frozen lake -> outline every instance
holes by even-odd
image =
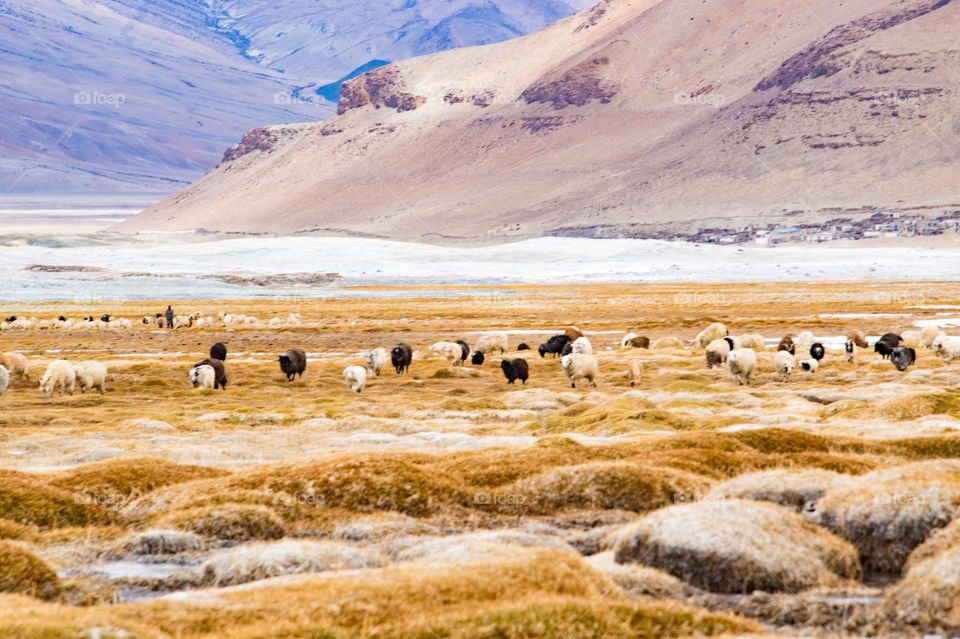
[[[0,234],[0,300],[13,302],[180,298],[231,298],[285,295],[322,296],[372,295],[366,291],[350,291],[345,286],[364,284],[466,284],[660,281],[664,282],[795,281],[883,279],[955,279],[960,277],[960,250],[943,248],[786,246],[773,247],[700,245],[649,240],[604,240],[569,238],[542,238],[488,247],[445,247],[362,238],[312,237],[205,239],[192,234],[124,236],[104,234],[51,236]]]

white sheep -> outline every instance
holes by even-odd
[[[666,336],[654,339],[650,345],[650,349],[653,350],[679,349],[684,347],[683,341],[676,337],[672,336]]]
[[[127,319],[123,318],[119,318],[108,322],[107,327],[111,330],[132,330],[132,323]]]
[[[0,396],[6,392],[9,382],[9,373],[6,367],[0,365]]]
[[[580,337],[571,342],[571,352],[577,354],[593,355],[592,344],[588,338],[584,337]]]
[[[628,379],[631,387],[642,378],[643,370],[643,362],[638,358],[633,358],[628,363]]]
[[[774,365],[779,380],[783,382],[787,382],[795,366],[795,357],[787,351],[779,351],[774,359]]]
[[[920,343],[921,347],[930,349],[935,339],[942,334],[944,334],[942,330],[937,326],[931,326],[924,326],[920,331],[921,335]]]
[[[707,345],[705,353],[707,368],[712,368],[715,366],[722,366],[726,361],[728,355],[732,349],[728,338],[714,340]]]
[[[810,348],[813,344],[815,340],[814,334],[810,331],[802,331],[797,337],[795,341],[796,345],[796,351],[805,353],[809,352]]]
[[[0,353],[0,364],[6,367],[11,376],[27,381],[29,381],[28,368],[29,370],[29,363],[26,357],[20,353],[12,352]]]
[[[590,382],[593,387],[597,387],[596,379],[599,375],[599,369],[597,359],[593,356],[588,354],[572,353],[561,357],[561,367],[571,382],[571,386],[575,388],[577,380],[585,379]]]
[[[694,347],[699,348],[706,348],[706,346],[715,340],[721,339],[729,335],[729,331],[724,324],[715,322],[710,324],[697,335],[693,343]]]
[[[475,350],[487,355],[498,349],[502,354],[507,352],[508,348],[508,335],[504,333],[484,333],[479,336]]]
[[[216,378],[216,373],[213,367],[208,365],[192,367],[189,373],[189,380],[194,388],[203,389],[214,389]]]
[[[359,366],[348,366],[343,370],[343,375],[349,389],[354,392],[358,393],[362,392],[365,387],[367,370],[363,367]]]
[[[728,354],[726,363],[729,371],[736,381],[741,385],[749,385],[751,376],[756,366],[757,359],[755,351],[751,349],[742,348],[733,350]]]
[[[45,372],[40,381],[39,386],[41,392],[48,398],[52,396],[55,390],[59,389],[61,395],[67,394],[73,395],[76,385],[76,374],[74,366],[69,362],[65,360],[55,360],[48,365]]]
[[[298,313],[292,313],[288,315],[286,322],[288,326],[301,326],[301,315]]]
[[[433,356],[447,360],[451,366],[459,366],[462,362],[463,350],[459,344],[452,342],[442,341],[433,344],[430,348],[430,351]]]
[[[934,352],[942,357],[948,363],[956,359],[960,359],[960,337],[950,336],[943,334],[939,334],[933,341],[931,347]]]
[[[107,368],[102,363],[91,360],[81,362],[75,366],[76,379],[82,393],[96,388],[102,396],[105,392],[105,384],[107,373]]]
[[[384,366],[386,366],[388,359],[388,355],[386,349],[382,348],[376,348],[364,354],[367,368],[370,373],[376,376],[379,376]]]
[[[797,365],[803,370],[811,373],[815,373],[819,369],[819,360],[808,358],[809,359],[798,360]]]
[[[902,339],[901,346],[905,346],[915,348],[920,348],[923,341],[922,332],[917,330],[907,330],[909,331],[904,331],[900,334]]]
[[[739,348],[748,348],[761,351],[765,350],[766,344],[764,337],[759,334],[746,334],[734,339],[739,342]]]

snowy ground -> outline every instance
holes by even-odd
[[[0,235],[0,301],[180,298],[220,298],[274,295],[338,296],[352,294],[342,286],[357,284],[467,284],[515,282],[730,281],[905,279],[953,279],[960,276],[960,250],[942,248],[783,246],[779,247],[698,245],[647,240],[601,240],[566,238],[544,238],[482,248],[451,248],[369,239],[330,237],[253,238],[203,241],[190,234],[129,237],[104,235],[58,236]],[[215,278],[226,276],[254,277],[304,273],[337,273],[342,277],[334,284],[239,283]]]

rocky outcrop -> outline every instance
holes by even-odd
[[[273,127],[259,127],[246,132],[239,143],[231,147],[225,152],[221,163],[227,163],[254,152],[269,153],[276,149],[281,142],[294,138],[303,131],[303,126],[275,126]]]
[[[425,97],[412,94],[405,90],[397,68],[393,66],[386,66],[363,74],[354,79],[344,83],[341,92],[341,97],[337,111],[339,115],[354,109],[366,106],[372,106],[377,109],[384,107],[402,112],[415,110],[426,101]]]
[[[610,59],[606,56],[598,56],[569,68],[557,78],[542,79],[524,91],[520,96],[527,104],[538,103],[552,104],[555,109],[562,109],[568,106],[582,106],[594,100],[607,104],[619,91],[616,84],[604,77],[604,69],[610,65]]]

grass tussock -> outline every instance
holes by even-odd
[[[76,526],[87,526],[108,523],[117,518],[108,510],[89,500],[80,498],[76,495],[38,480],[26,480],[14,478],[0,478],[0,512],[6,520],[23,525],[35,526],[41,529]]]
[[[33,528],[11,521],[4,519],[0,519],[0,539],[12,540],[29,541],[33,540],[36,536],[36,532]]]
[[[904,573],[911,571],[912,567],[926,560],[935,558],[942,554],[955,548],[960,548],[960,518],[955,518],[951,523],[944,527],[936,530],[919,546],[911,552],[903,568]]]
[[[618,461],[614,462],[595,462],[552,469],[506,487],[501,491],[504,499],[496,501],[506,505],[506,509],[529,514],[547,514],[563,510],[584,509],[627,510],[637,512],[644,512],[675,503],[691,501],[706,490],[707,482],[697,475],[667,468],[649,467],[635,461]]]
[[[865,569],[871,573],[899,574],[909,554],[937,529],[947,525],[960,511],[960,461],[946,460],[913,463],[873,472],[851,479],[849,483],[829,491],[817,502],[815,510],[807,515],[809,519],[846,538],[856,545]]]
[[[55,572],[32,553],[7,541],[0,541],[0,593],[14,593],[23,594],[43,599],[49,599],[58,595],[60,591],[60,582]]]
[[[351,569],[357,569],[381,567],[386,561],[378,552],[338,543],[321,541],[288,540],[276,542],[251,544],[231,549],[212,556],[202,566],[202,583],[212,586],[229,586],[284,575]]]
[[[860,568],[855,549],[845,541],[804,521],[799,515],[773,504],[740,500],[702,502],[669,507],[647,515],[638,522],[629,526],[619,535],[615,549],[615,558],[618,563],[639,563],[659,568],[699,588],[720,593],[748,593],[754,590],[773,592],[794,592],[813,587],[835,585],[860,576]]]
[[[51,484],[65,490],[99,496],[105,501],[113,497],[119,500],[146,493],[165,486],[195,480],[223,476],[227,472],[214,468],[191,465],[182,465],[159,459],[133,458],[112,460],[86,465],[61,473],[50,480]]]
[[[745,499],[769,502],[800,512],[807,502],[817,501],[829,490],[840,487],[850,480],[849,476],[823,469],[773,469],[765,471],[744,474],[716,485],[706,495],[706,499]]]
[[[284,524],[274,511],[264,506],[241,504],[224,504],[224,505],[174,511],[165,515],[162,519],[162,523],[206,537],[227,541],[239,542],[259,540],[270,540],[282,538],[285,534]]]
[[[149,530],[137,533],[122,541],[119,547],[120,553],[127,555],[174,555],[187,552],[199,551],[204,548],[204,540],[197,533],[174,530]]]
[[[949,550],[918,562],[912,566],[901,581],[894,585],[884,598],[882,606],[884,629],[894,634],[905,629],[930,635],[935,633],[948,636],[960,629],[960,547],[955,546]]]

